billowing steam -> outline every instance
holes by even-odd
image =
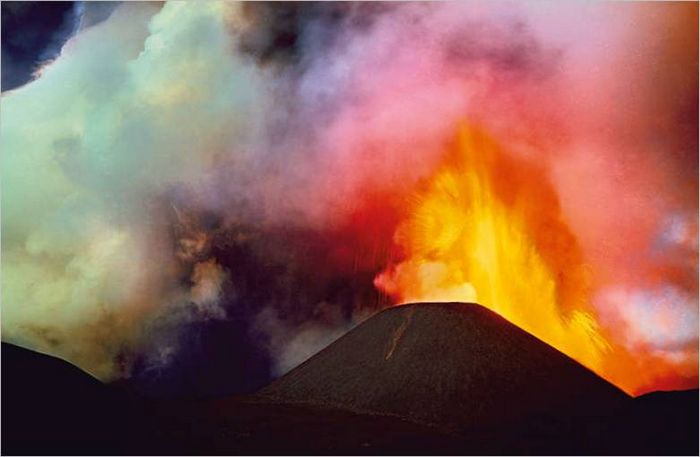
[[[297,364],[375,310],[393,304],[391,293],[374,283],[381,273],[411,257],[397,235],[437,172],[463,124],[477,126],[522,166],[516,174],[519,182],[537,179],[543,201],[534,206],[556,225],[576,254],[559,263],[542,256],[555,275],[576,275],[583,299],[576,302],[610,345],[616,363],[602,364],[601,373],[631,392],[698,385],[697,4],[392,3],[282,4],[216,2],[124,3],[103,22],[79,30],[29,84],[2,95],[2,339],[64,357],[103,380],[127,378],[163,393],[249,391]],[[541,238],[532,243],[561,253],[562,247]],[[574,265],[566,271],[554,271],[552,265]],[[514,178],[495,173],[494,182]],[[635,371],[632,382],[620,373]],[[531,303],[517,303],[526,314]]]

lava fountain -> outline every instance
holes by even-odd
[[[396,304],[423,301],[453,301],[476,302],[492,310],[605,377],[604,361],[613,349],[600,330],[590,300],[590,276],[577,240],[561,216],[557,195],[547,178],[546,171],[538,166],[508,154],[483,132],[475,128],[462,125],[457,139],[445,156],[445,160],[433,176],[424,183],[408,201],[408,216],[397,228],[393,239],[402,255],[375,278],[375,286],[395,299]]]

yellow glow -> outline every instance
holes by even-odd
[[[594,370],[602,369],[602,357],[608,346],[604,338],[599,334],[595,320],[584,310],[588,300],[583,264],[575,264],[576,258],[569,251],[576,248],[568,234],[566,226],[558,217],[558,207],[547,206],[550,202],[537,200],[544,175],[512,176],[508,173],[508,158],[482,133],[464,127],[460,132],[458,144],[447,162],[418,194],[410,209],[410,217],[400,225],[395,239],[407,255],[404,261],[390,267],[376,278],[377,286],[395,297],[399,303],[422,301],[455,301],[478,302]],[[556,272],[570,270],[570,277]],[[536,229],[540,231],[536,237],[532,231]]]

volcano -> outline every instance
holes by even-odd
[[[404,305],[387,309],[365,322],[295,369],[262,390],[259,396],[275,401],[341,408],[356,412],[396,416],[414,421],[456,429],[517,421],[527,417],[592,417],[616,408],[629,397],[623,392],[567,356],[489,310],[476,304],[454,303],[424,303]]]
[[[133,395],[114,385],[103,385],[64,362],[3,343],[3,453],[94,453],[118,451],[125,454],[207,454],[212,455],[257,454],[391,455],[398,454],[698,454],[698,391],[655,393],[634,399],[570,358],[480,305],[457,303],[428,303],[398,306],[380,312],[256,394],[200,400],[174,398],[155,401]]]

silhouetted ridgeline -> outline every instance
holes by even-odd
[[[200,401],[183,400],[153,401],[119,388],[105,385],[64,361],[2,343],[2,454],[490,454],[698,454],[698,391],[656,392],[634,399],[545,343],[476,304],[410,304],[382,311],[255,395]]]

